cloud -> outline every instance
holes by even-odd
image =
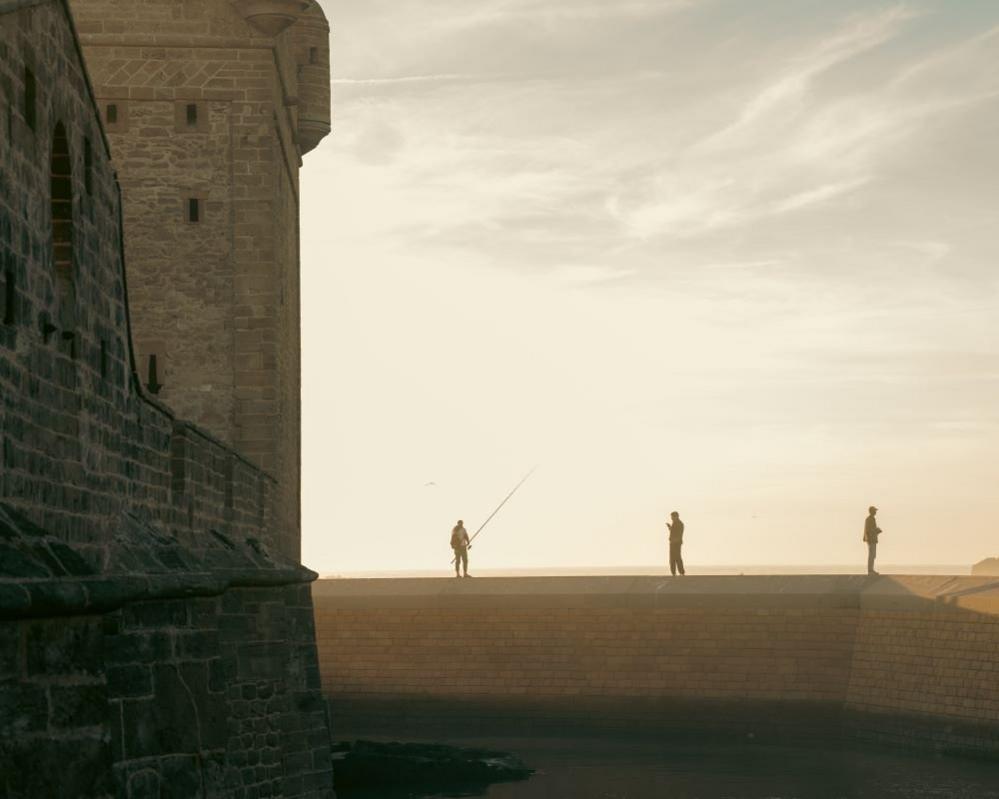
[[[635,270],[626,269],[620,270],[605,266],[580,264],[557,266],[552,273],[552,278],[555,282],[570,285],[590,285],[611,283],[623,280],[635,274]]]
[[[815,205],[824,203],[839,196],[855,191],[869,182],[870,177],[862,177],[854,179],[823,185],[797,193],[773,205],[773,212],[779,214],[803,209]]]
[[[389,163],[396,159],[404,145],[404,138],[399,130],[386,122],[377,119],[359,133],[354,140],[354,149],[359,161],[371,165],[381,165]]]
[[[491,25],[501,22],[544,24],[570,24],[603,20],[611,18],[642,18],[672,14],[695,5],[695,0],[617,0],[610,2],[603,0],[565,0],[556,3],[543,0],[490,0],[492,1],[456,5],[443,24],[456,28]]]
[[[855,17],[845,23],[840,30],[790,60],[786,70],[746,102],[736,121],[705,139],[698,147],[710,150],[744,146],[753,132],[772,132],[773,123],[800,112],[802,101],[816,79],[828,70],[887,42],[898,35],[904,24],[916,15],[900,5],[889,9]]]
[[[356,78],[346,77],[335,77],[332,81],[334,85],[370,87],[421,84],[433,84],[478,81],[482,80],[482,75],[452,73],[450,74],[431,74],[405,75],[390,77]]]

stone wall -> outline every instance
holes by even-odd
[[[904,744],[916,739],[930,740],[941,749],[999,752],[999,583],[993,578],[911,578],[883,583],[879,589],[865,593],[860,606],[857,637],[845,706],[855,717],[856,726],[866,737]]]
[[[199,3],[71,0],[123,191],[129,288],[140,378],[155,388],[158,398],[242,453],[269,474],[278,476],[275,512],[285,536],[281,546],[289,557],[299,557],[300,346],[298,220],[300,157],[329,132],[329,29],[319,7],[301,1],[301,19],[282,31],[282,21],[240,13],[295,4],[214,0]],[[198,203],[194,220],[191,201]]]
[[[20,573],[18,580],[0,579],[0,720],[0,794],[11,798],[52,796],[121,797],[319,797],[332,795],[329,729],[321,695],[307,572],[271,561],[260,549],[213,534],[197,551],[138,523],[124,524],[99,566],[36,527],[17,511],[0,503],[0,546],[5,574]]]
[[[130,337],[120,198],[109,151],[68,8],[61,0],[10,2],[0,12],[0,120],[0,469],[0,795],[12,797],[277,797],[332,797],[328,720],[321,696],[308,582],[316,576],[300,565],[280,516],[273,478],[204,429],[180,420],[148,394],[139,378]]]
[[[136,380],[131,347],[119,218],[121,207],[111,161],[71,30],[53,21],[52,3],[41,3],[20,13],[4,15],[0,46],[5,51],[0,73],[8,115],[0,167],[5,190],[0,197],[0,257],[4,313],[0,329],[0,427],[3,445],[0,497],[34,517],[42,527],[84,547],[114,534],[120,509],[174,530],[235,532],[278,546],[274,480],[207,432],[177,418],[172,411],[148,397]],[[52,200],[53,162],[57,130],[64,131],[66,148],[65,198]],[[57,263],[53,216],[59,202],[71,209],[66,225],[69,250],[67,266]],[[29,71],[35,84],[30,123],[25,105]]]
[[[999,751],[999,684],[995,654],[999,649],[999,585],[976,578],[811,577],[561,578],[318,581],[313,588],[323,682],[345,728],[419,717],[478,729],[550,725],[558,729],[613,725],[656,730],[694,728],[760,736],[768,730],[828,736],[832,729],[893,742],[932,744],[939,748]]]

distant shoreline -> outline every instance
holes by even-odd
[[[865,573],[864,563],[845,564],[740,564],[704,565],[688,564],[687,573],[692,576],[698,575],[731,576],[743,575],[860,574]],[[471,570],[474,575],[485,577],[555,576],[612,576],[667,575],[670,571],[664,566],[622,566],[615,567],[521,568],[485,568]],[[349,571],[320,574],[320,579],[409,578],[450,576],[452,572],[446,566],[439,569]],[[945,575],[966,576],[971,574],[971,565],[937,564],[879,564],[879,571],[885,574],[930,575]]]

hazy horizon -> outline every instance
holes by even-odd
[[[539,470],[489,527],[472,553],[471,570],[664,564],[665,519],[675,509],[686,520],[686,562],[865,564],[862,527],[868,504],[879,505],[884,563],[971,563],[999,553],[999,499],[994,488],[999,460],[999,339],[997,335],[999,180],[999,4],[979,2],[847,0],[841,3],[716,0],[486,0],[472,5],[454,0],[321,0],[333,26],[334,134],[305,159],[302,182],[303,404],[303,559],[320,573],[448,568],[448,532],[458,517],[473,532],[530,466]]]
[[[687,564],[687,574],[691,577],[703,576],[830,575],[865,575],[865,564],[845,564]],[[483,568],[475,571],[472,577],[556,576],[671,576],[666,564],[607,567],[545,568]],[[319,579],[403,578],[438,578],[453,579],[453,572],[446,566],[433,569],[366,570],[319,573]],[[970,574],[970,567],[962,564],[886,564],[881,565],[881,574],[888,578],[901,575],[966,576]]]

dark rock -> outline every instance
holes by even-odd
[[[489,785],[498,782],[521,781],[535,773],[514,755],[498,751],[431,744],[401,743],[382,743],[361,740],[353,743],[342,743],[335,747],[333,760],[335,787],[342,799],[348,799],[352,796],[392,796],[391,791],[396,790],[407,796],[413,792],[464,795],[480,792]]]

